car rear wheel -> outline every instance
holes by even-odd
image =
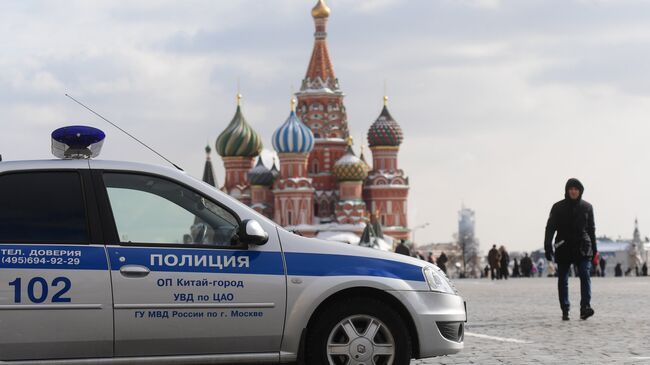
[[[378,300],[370,298],[354,298],[338,302],[319,314],[313,326],[308,330],[307,347],[307,363],[319,365],[405,365],[410,362],[411,354],[411,340],[406,326],[398,313],[389,306]]]

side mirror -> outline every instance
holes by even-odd
[[[267,232],[265,232],[261,225],[256,220],[252,219],[247,219],[242,222],[240,228],[240,232],[239,237],[241,242],[248,244],[262,245],[268,242],[269,236]]]

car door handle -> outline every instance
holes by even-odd
[[[143,277],[147,276],[150,272],[150,269],[144,266],[138,265],[125,265],[120,268],[120,272],[123,276],[130,277]]]

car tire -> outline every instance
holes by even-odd
[[[356,297],[334,302],[317,315],[307,334],[306,363],[312,365],[341,365],[345,364],[382,365],[406,365],[410,363],[412,346],[409,332],[404,321],[397,312],[387,304],[377,299]]]

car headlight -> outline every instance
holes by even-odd
[[[456,289],[451,282],[447,277],[439,268],[431,266],[427,266],[423,268],[423,275],[429,286],[431,291],[433,291],[451,294],[458,294]]]

